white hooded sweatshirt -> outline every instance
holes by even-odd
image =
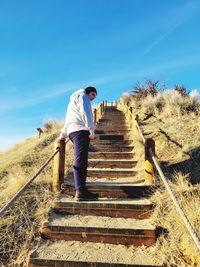
[[[68,105],[66,115],[64,127],[61,129],[61,133],[60,137],[65,138],[72,132],[82,130],[89,130],[90,134],[94,134],[95,125],[94,124],[93,119],[92,108],[90,100],[84,89],[80,89],[76,91],[70,96],[70,101]]]

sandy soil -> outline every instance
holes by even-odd
[[[64,226],[85,227],[89,227],[110,228],[116,228],[121,229],[119,228],[130,229],[154,229],[153,223],[152,223],[150,219],[145,219],[141,220],[130,218],[115,218],[103,216],[94,216],[90,215],[86,216],[78,215],[62,215],[51,212],[47,220],[46,219],[45,224],[52,225]]]
[[[37,258],[50,259],[74,261],[105,262],[115,263],[134,264],[145,264],[159,266],[162,261],[157,254],[155,258],[150,256],[155,254],[155,246],[147,247],[143,246],[138,248],[138,247],[131,246],[127,247],[123,245],[117,245],[98,243],[73,241],[56,241],[58,242],[49,241],[47,242],[49,243],[41,245],[33,255],[33,257]]]
[[[152,203],[151,201],[145,198],[137,199],[118,199],[112,198],[114,199],[103,198],[99,198],[98,203],[103,203],[103,204],[107,203],[120,204],[125,204],[132,205],[130,204],[139,205],[148,205]],[[78,203],[74,200],[74,197],[68,197],[63,194],[64,195],[60,195],[54,200],[57,202],[74,202]],[[96,201],[89,201],[89,203],[96,203]],[[82,203],[84,202],[83,200]]]

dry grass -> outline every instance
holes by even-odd
[[[150,95],[150,94],[145,97],[141,102],[140,100],[140,107],[143,111],[145,113],[149,114],[158,115],[161,113],[165,112],[166,115],[183,115],[187,113],[193,112],[197,115],[199,112],[200,108],[200,104],[198,98],[198,96],[196,90],[195,90],[191,92],[187,95],[183,95],[178,91],[174,89],[172,90],[167,90],[163,92],[159,92],[154,96]]]
[[[36,247],[40,240],[39,227],[41,226],[41,222],[47,217],[47,213],[51,205],[52,200],[54,196],[51,191],[52,163],[50,163],[40,175],[36,179],[33,183],[12,206],[0,221],[0,266],[8,267],[25,266],[29,251]],[[43,133],[40,139],[37,136],[29,138],[7,151],[0,154],[0,189],[1,193],[0,198],[0,207],[2,207],[25,183],[39,168],[49,157],[54,152],[54,143],[60,132],[60,125],[54,124],[47,132]],[[66,148],[66,156],[68,159],[66,162],[66,175],[72,163],[71,151],[72,147],[69,143]]]
[[[150,137],[154,139],[156,144],[156,153],[162,168],[185,213],[199,236],[200,234],[200,154],[200,139],[199,135],[200,129],[200,118],[198,108],[199,102],[195,93],[191,93],[186,97],[181,95],[173,90],[170,90],[165,92],[159,93],[155,96],[148,96],[140,101],[140,109],[135,108],[139,105],[130,95],[129,101],[129,105],[133,107],[134,114],[139,114],[140,118],[140,125],[146,138]],[[153,216],[155,223],[168,230],[168,234],[161,236],[156,244],[157,250],[161,258],[165,259],[167,266],[200,266],[200,256],[191,238],[161,181],[157,178],[157,184],[161,186],[155,193],[152,198],[156,206]],[[138,160],[138,170],[141,170],[141,177],[145,174],[141,167],[144,163],[144,147],[139,135],[135,130],[133,130],[135,137],[135,149]],[[184,108],[192,105],[196,108],[188,109]]]

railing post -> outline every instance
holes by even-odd
[[[94,122],[96,125],[97,121],[97,109],[95,107],[94,112]]]
[[[102,117],[103,111],[103,104],[101,102],[100,107],[100,113]]]
[[[145,140],[145,184],[148,185],[153,185],[155,181],[154,176],[153,162],[150,153],[150,148],[155,156],[155,141],[151,138],[149,138]]]
[[[128,115],[130,123],[132,122],[132,107],[129,107],[128,110]]]
[[[53,165],[54,163],[53,170],[53,178],[52,189],[55,193],[61,190],[61,186],[64,182],[65,161],[65,139],[59,139],[61,140],[57,140],[55,144],[55,149],[56,151],[59,147],[59,151],[57,154],[54,158],[54,160]]]

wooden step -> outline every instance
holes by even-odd
[[[121,111],[118,110],[113,112],[109,111],[110,112],[104,112],[103,116],[116,115],[116,114],[120,116],[125,116],[125,114]]]
[[[121,127],[125,129],[129,128],[130,130],[130,123],[125,123],[127,122],[121,123],[120,124],[115,122],[110,121],[108,122],[98,122],[96,126],[96,128],[102,128],[100,127],[104,128],[103,127],[115,126],[116,128],[119,127],[117,128]]]
[[[118,122],[119,121],[106,120],[108,121],[105,121],[101,122],[103,121],[98,121],[98,122],[96,126],[96,127],[100,126],[98,127],[110,126],[121,127],[119,126],[126,127],[130,127],[131,124],[126,121],[120,122],[122,121]]]
[[[122,134],[126,134],[130,132],[129,130],[117,129],[119,130],[112,128],[114,129],[109,128],[111,129],[97,130],[95,130],[95,134],[110,134],[115,135],[113,134],[117,135],[120,134],[118,135]]]
[[[124,113],[124,112],[116,108],[117,109],[109,110],[105,109],[105,110],[104,114],[115,113],[125,114]]]
[[[124,135],[122,134],[113,134],[115,135],[109,134],[99,134],[98,136],[99,140],[124,140]]]
[[[130,218],[144,219],[149,217],[153,210],[153,206],[152,202],[146,199],[139,199],[135,200],[131,199],[115,199],[101,198],[97,201],[83,201],[79,202],[75,201],[73,197],[66,196],[65,194],[61,194],[55,198],[52,207],[53,211],[57,213],[66,214],[92,215],[101,216],[117,217]]]
[[[96,139],[103,140],[127,140],[132,138],[132,133],[130,132],[126,132],[128,133],[120,134],[94,134],[96,135]]]
[[[105,106],[104,109],[105,107],[105,112],[113,112],[111,111],[116,112],[123,112],[121,110],[117,109],[117,107],[113,105],[111,106]]]
[[[78,241],[56,241],[50,240],[45,244],[40,244],[37,249],[31,252],[28,258],[28,267],[45,267],[49,266],[56,267],[162,267],[162,262],[159,258],[159,255],[152,256],[148,254],[150,249],[149,247],[148,251],[143,250],[141,256],[141,251],[138,251],[136,247],[131,246],[127,247],[122,245],[118,245],[98,243],[87,242],[83,243]],[[154,255],[152,250],[152,255]]]
[[[116,146],[118,145],[112,146],[113,145],[107,146],[109,145],[105,146],[101,146],[97,145],[99,146],[95,145],[97,146],[91,146],[89,150],[89,151],[94,152],[132,152],[134,147],[132,146]]]
[[[119,122],[106,121],[104,122],[99,122],[97,123],[97,127],[106,127],[110,126],[115,127],[130,127],[130,123],[124,122],[123,123]]]
[[[101,118],[103,119],[99,119],[99,122],[111,122],[112,120],[112,123],[118,123],[119,125],[119,123],[123,124],[127,122],[126,121],[125,119],[117,118],[109,118],[111,119],[107,118],[105,119]]]
[[[91,159],[109,159],[107,160],[114,159],[132,159],[134,155],[134,153],[132,152],[89,152],[88,154],[88,158]]]
[[[44,222],[40,228],[40,232],[43,238],[50,238],[58,240],[72,240],[84,242],[100,242],[114,244],[132,245],[139,246],[144,245],[148,246],[153,245],[156,241],[156,229],[151,223],[150,219],[145,219],[141,220],[130,218],[115,218],[100,216],[92,216],[72,215],[58,214],[52,211],[48,215],[48,219]]]
[[[126,115],[122,112],[118,112],[114,111],[116,112],[104,112],[102,118],[107,117],[114,117],[118,116],[121,117],[125,117]]]
[[[104,116],[100,118],[98,122],[104,122],[108,121],[110,122],[112,121],[113,123],[120,122],[124,123],[128,123],[128,121],[127,121],[125,116],[121,116],[117,114],[116,115],[108,116]]]
[[[125,146],[132,145],[133,141],[131,140],[105,140],[93,139],[95,140],[91,140],[90,143],[91,145],[110,146]]]
[[[120,131],[121,129],[123,134],[123,131],[131,131],[131,128],[127,126],[117,125],[108,125],[100,126],[102,125],[98,126],[97,126],[95,131],[113,131],[111,130],[116,131]]]
[[[123,168],[132,168],[136,166],[137,162],[138,161],[128,160],[102,160],[96,159],[98,160],[93,159],[89,159],[88,162],[88,167],[91,168],[109,168],[116,168],[114,169]]]
[[[100,147],[119,148],[124,148],[131,147],[133,150],[134,146],[133,148],[133,142],[130,140],[122,141],[124,140],[119,140],[115,142],[116,141],[108,140],[98,140],[98,143],[97,141],[95,142],[90,142],[90,146],[92,147],[96,147],[96,148]]]
[[[110,116],[112,115],[106,116],[101,117],[101,120],[106,120],[116,122],[116,121],[120,121],[125,123],[126,121],[126,117],[125,116],[121,116],[117,114],[115,115],[114,115]]]
[[[105,107],[105,113],[111,113],[109,112],[113,113],[111,112],[116,113],[121,113],[122,111],[116,108],[118,107],[114,106],[112,107],[108,106],[110,107]]]
[[[118,198],[127,198],[136,199],[151,196],[154,191],[156,187],[155,186],[145,185],[144,183],[130,182],[87,182],[86,184],[88,189],[92,192],[94,193],[98,193],[99,197]],[[74,184],[63,184],[61,192],[70,196],[74,196],[75,194]]]
[[[104,178],[108,178],[108,179],[112,177],[118,178],[133,177],[136,173],[136,171],[132,169],[127,169],[123,168],[119,169],[101,168],[87,168],[87,176],[90,177]]]
[[[105,110],[104,115],[107,114],[124,114],[124,112],[120,110],[116,109],[114,110]]]
[[[126,118],[126,116],[122,114],[107,114],[103,116],[102,119],[106,119],[113,120],[111,119],[117,120],[115,119],[125,120]]]

